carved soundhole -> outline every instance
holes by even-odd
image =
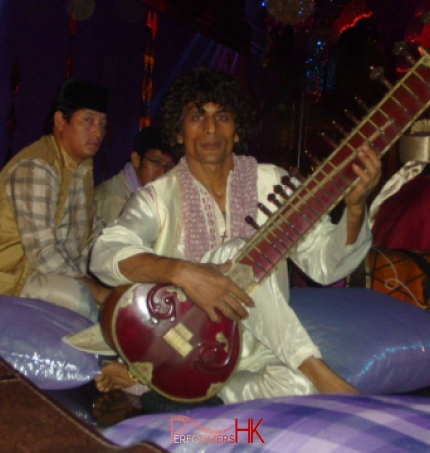
[[[170,286],[162,285],[155,285],[150,291],[148,295],[147,302],[148,309],[149,313],[152,318],[165,319],[170,318],[173,320],[176,316],[176,303],[180,301],[175,288]]]
[[[208,371],[215,372],[220,370],[228,365],[232,356],[226,351],[225,344],[219,343],[202,343],[199,348],[198,360],[195,361],[196,368],[201,369]]]

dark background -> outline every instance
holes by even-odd
[[[346,107],[359,117],[364,113],[353,100],[357,95],[371,106],[383,96],[385,88],[369,79],[369,67],[382,65],[390,82],[395,82],[406,69],[405,59],[392,54],[393,43],[405,39],[415,54],[417,45],[426,45],[426,25],[423,18],[430,7],[428,0],[317,0],[312,14],[300,23],[288,23],[270,15],[260,1],[244,0],[0,0],[0,168],[11,156],[43,134],[52,103],[60,86],[67,77],[83,78],[110,86],[113,96],[108,137],[96,160],[96,183],[119,171],[127,159],[142,117],[150,117],[152,124],[159,125],[159,108],[167,88],[176,75],[199,65],[232,72],[242,79],[244,90],[251,98],[258,112],[257,134],[250,151],[262,162],[272,162],[286,166],[299,164],[306,174],[310,166],[305,150],[323,158],[331,150],[319,134],[323,131],[338,142],[340,133],[331,125],[334,119],[348,129],[352,125],[343,112]],[[149,77],[152,83],[152,100],[142,99],[142,86]],[[153,55],[153,66],[150,72],[144,54],[150,50]],[[396,166],[395,162],[385,167],[389,173]],[[156,26],[149,19],[156,17]]]

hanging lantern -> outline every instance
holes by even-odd
[[[277,20],[289,24],[296,24],[304,21],[314,12],[314,2],[311,0],[267,0],[267,11]]]
[[[82,21],[87,19],[91,17],[95,10],[95,0],[67,0],[67,11],[70,17],[69,28],[69,35],[70,41],[69,54],[67,58],[66,67],[66,74],[67,78],[71,78],[73,75],[73,54],[74,40],[77,30],[77,25],[78,21]]]
[[[68,0],[67,5],[67,9],[70,16],[75,16],[76,20],[85,20],[91,17],[95,10],[95,0]]]

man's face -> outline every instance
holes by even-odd
[[[87,159],[95,156],[100,147],[106,132],[107,120],[107,115],[93,110],[85,109],[74,111],[69,121],[65,119],[63,113],[59,111],[55,112],[54,119],[54,133],[58,140],[60,145],[70,156],[74,160],[79,163]]]
[[[236,131],[234,116],[231,112],[226,111],[224,107],[214,103],[207,103],[198,108],[193,101],[184,109],[183,116],[182,129],[177,138],[178,143],[183,144],[185,148],[185,152],[187,159],[202,164],[213,164],[222,163],[231,158],[235,143],[240,141]]]
[[[146,152],[145,157],[141,157],[136,151],[132,151],[131,159],[132,163],[135,168],[137,176],[142,187],[143,186],[153,181],[164,174],[175,166],[175,163],[171,155],[159,149],[151,149]]]

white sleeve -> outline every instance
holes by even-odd
[[[110,286],[116,286],[133,283],[119,271],[118,263],[127,258],[144,252],[153,253],[153,245],[158,236],[159,228],[159,220],[156,205],[155,194],[150,188],[142,188],[135,192],[125,207],[120,217],[104,229],[102,233],[97,239],[93,248],[90,263],[90,269],[101,281]]]
[[[347,228],[346,209],[337,225],[332,223],[329,216],[326,216],[307,236],[298,246],[291,255],[291,259],[310,277],[317,282],[325,285],[330,284],[347,276],[356,269],[366,256],[371,245],[372,236],[371,235],[367,213],[365,218],[359,235],[355,243],[351,245],[346,245],[347,239]]]
[[[353,245],[346,245],[347,239],[347,223],[345,211],[338,225],[333,224],[329,215],[324,216],[313,228],[293,251],[289,257],[312,279],[322,284],[330,284],[347,276],[360,264],[365,257],[371,245],[372,238],[368,219],[366,214],[359,236]],[[267,200],[267,191],[272,191],[274,184],[280,184],[281,176],[289,174],[284,169],[269,165],[260,165],[261,183],[264,182],[260,189],[259,200]],[[294,176],[291,181],[294,185],[299,186],[300,182]],[[286,188],[287,193],[292,194],[291,190]]]

